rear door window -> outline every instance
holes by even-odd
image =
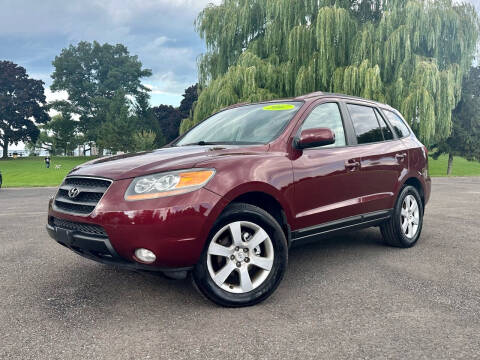
[[[378,111],[379,110],[375,109],[375,113],[377,116],[378,121],[382,130],[384,140],[393,140],[394,138],[393,134],[390,128],[387,124],[384,119]]]
[[[348,111],[352,120],[357,139],[358,144],[364,144],[371,143],[380,142],[384,140],[381,129],[373,108],[368,106],[359,105],[353,104],[347,104]]]
[[[398,115],[391,111],[387,110],[384,109],[383,111],[392,127],[398,137],[401,138],[408,136],[410,132],[408,128],[405,124],[404,122]]]

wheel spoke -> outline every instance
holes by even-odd
[[[262,243],[263,242],[268,238],[268,234],[262,229],[259,229],[252,238],[248,241],[247,245],[250,250],[252,250]]]
[[[228,257],[233,253],[231,249],[227,247],[221,245],[217,243],[212,243],[209,248],[208,251],[209,254],[212,255],[220,256],[224,257]]]
[[[407,217],[408,215],[408,211],[402,207],[401,211],[401,215],[404,217]]]
[[[409,223],[408,224],[408,235],[411,237],[413,237],[413,226],[411,222]]]
[[[239,270],[240,274],[240,286],[243,292],[247,292],[252,290],[253,289],[253,285],[249,274],[248,269],[246,266],[242,266]]]
[[[404,232],[405,233],[406,233],[408,226],[409,222],[408,222],[407,218],[405,218],[403,223],[402,224],[402,228]]]
[[[217,285],[221,286],[236,267],[234,263],[229,261],[228,261],[226,265],[218,272],[215,275],[213,279]]]
[[[256,256],[252,256],[251,260],[251,264],[268,271],[270,271],[272,267],[273,263],[273,259],[271,259],[263,257]]]
[[[230,230],[232,237],[233,244],[236,246],[241,246],[242,244],[241,224],[240,222],[234,222],[229,225]]]
[[[412,201],[411,210],[413,212],[417,211],[418,207],[418,205],[416,201]]]

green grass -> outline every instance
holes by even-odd
[[[49,169],[45,168],[44,157],[30,157],[5,160],[0,160],[0,168],[3,178],[3,183],[2,187],[29,187],[58,186],[70,170],[76,166],[93,158],[91,157],[52,157],[51,165]],[[460,157],[454,157],[452,176],[480,176],[480,162],[472,162]],[[448,156],[444,155],[437,160],[429,159],[429,168],[431,176],[446,176]],[[55,169],[55,165],[61,165],[61,169]]]
[[[0,169],[3,179],[2,187],[31,187],[54,186],[58,186],[70,170],[76,166],[93,158],[90,157],[51,157],[50,169],[45,168],[44,157],[28,157],[26,158],[21,158],[4,160],[0,160]],[[55,165],[61,165],[61,169],[55,169]]]
[[[480,162],[474,161],[469,161],[464,158],[460,157],[454,157],[452,168],[452,172],[451,176],[480,176]],[[448,155],[442,155],[437,160],[429,159],[429,168],[430,176],[435,177],[439,177],[446,176],[448,160]]]

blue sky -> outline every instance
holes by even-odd
[[[137,54],[145,67],[152,69],[154,75],[142,81],[151,88],[151,105],[166,104],[178,106],[185,88],[195,83],[197,78],[196,60],[198,55],[204,51],[204,43],[194,30],[194,21],[198,13],[209,3],[219,3],[219,0],[37,0],[1,0],[0,23],[0,60],[10,60],[25,67],[31,77],[43,80],[48,88],[52,81],[50,76],[53,71],[51,63],[55,56],[64,48],[83,40],[126,44],[131,54]],[[60,97],[60,94],[52,94],[47,88],[47,97],[51,99]]]

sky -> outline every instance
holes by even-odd
[[[153,70],[153,76],[143,79],[144,84],[151,88],[151,105],[167,104],[178,106],[185,88],[195,83],[197,79],[197,56],[205,51],[204,43],[195,31],[193,23],[199,12],[210,3],[218,4],[221,0],[33,0],[0,0],[0,60],[10,60],[26,68],[30,77],[45,81],[48,101],[67,95],[53,94],[48,88],[52,81],[50,76],[53,71],[52,61],[64,48],[83,40],[126,44],[131,54],[138,55],[145,67]],[[480,11],[480,0],[469,0],[475,4]]]
[[[9,60],[25,67],[30,77],[45,81],[47,99],[50,100],[65,96],[62,94],[52,94],[48,87],[52,82],[51,75],[53,71],[52,61],[64,48],[83,40],[114,44],[119,43],[126,45],[132,55],[138,55],[145,68],[152,69],[153,76],[143,79],[143,83],[151,88],[151,105],[166,104],[178,106],[181,100],[184,89],[197,82],[197,56],[205,51],[204,43],[194,29],[194,21],[198,13],[209,3],[219,3],[219,0],[41,0],[0,0],[0,60]]]

